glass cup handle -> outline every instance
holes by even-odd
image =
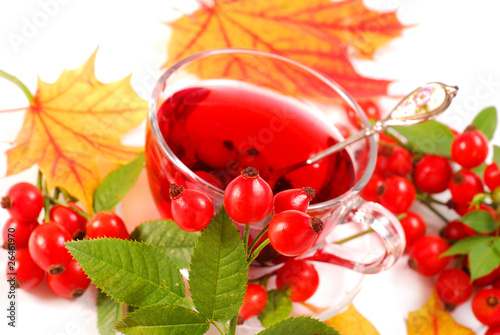
[[[395,263],[404,252],[406,243],[404,232],[398,219],[389,211],[381,205],[371,202],[366,202],[360,199],[360,205],[348,213],[345,221],[359,223],[372,229],[380,238],[385,248],[385,253],[378,254],[375,256],[367,251],[363,252],[358,250],[355,252],[346,246],[325,241],[316,246],[314,255],[306,258],[311,260],[330,263],[342,266],[362,273],[373,274],[389,268]],[[350,259],[344,256],[348,253],[355,253],[357,257]]]

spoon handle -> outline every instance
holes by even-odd
[[[379,121],[370,127],[366,128],[362,130],[356,134],[332,146],[309,158],[306,162],[307,165],[314,163],[330,155],[335,152],[339,151],[343,149],[351,144],[356,142],[364,138],[383,131],[387,127],[381,122]]]

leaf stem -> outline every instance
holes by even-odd
[[[257,247],[251,254],[248,260],[248,264],[251,264],[258,256],[261,250],[265,248],[270,242],[269,238],[268,238]]]
[[[250,250],[248,248],[249,237],[250,225],[246,224],[245,223],[244,234],[244,244],[247,255],[247,257],[250,253]]]
[[[17,108],[2,110],[0,110],[0,113],[5,113],[16,112],[25,110],[29,108],[29,106],[25,107]]]
[[[228,335],[235,335],[236,331],[236,328],[238,320],[238,315],[235,315],[230,321]]]
[[[0,70],[0,76],[18,86],[23,92],[27,98],[30,103],[31,103],[34,97],[24,83],[23,83],[16,77],[2,70]]]
[[[43,175],[41,171],[39,169],[38,173],[37,182],[37,186],[40,190],[41,191],[43,192],[43,184],[42,186]]]
[[[334,242],[336,244],[342,244],[349,241],[361,236],[362,236],[369,233],[374,232],[373,228],[372,228],[365,230],[351,236],[345,238],[341,240]]]
[[[49,197],[50,201],[55,204],[57,204],[70,209],[75,212],[84,217],[87,219],[88,219],[92,218],[86,213],[76,208],[68,206],[68,205],[56,199],[52,198]]]
[[[210,323],[218,330],[221,335],[224,335],[223,331],[220,328],[215,321],[211,320],[210,319]]]

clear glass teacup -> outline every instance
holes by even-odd
[[[167,70],[157,82],[149,107],[146,143],[146,163],[150,187],[158,209],[165,218],[170,218],[169,186],[174,183],[202,191],[211,197],[217,210],[223,203],[223,187],[237,175],[240,168],[251,165],[260,170],[263,178],[268,180],[275,191],[292,187],[312,186],[320,197],[308,207],[308,213],[323,220],[324,228],[313,248],[300,257],[313,261],[326,262],[361,273],[376,273],[391,267],[402,254],[405,247],[404,234],[399,222],[390,212],[381,206],[361,199],[360,193],[372,175],[377,157],[377,149],[374,137],[369,137],[351,145],[344,151],[310,166],[296,170],[285,176],[272,175],[282,168],[303,160],[362,128],[369,126],[369,121],[360,107],[338,84],[316,71],[292,60],[280,56],[258,51],[238,49],[220,49],[206,51],[184,59]],[[374,232],[350,244],[335,244],[347,230],[349,234],[372,228]],[[271,218],[252,226],[251,235],[255,236]],[[272,262],[259,262],[260,267],[270,271],[278,265]]]

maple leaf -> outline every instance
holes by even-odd
[[[327,324],[333,327],[341,334],[352,334],[375,335],[379,335],[379,333],[373,325],[357,311],[353,304],[350,304],[347,310],[342,313],[337,315],[330,319],[326,321]]]
[[[115,82],[104,84],[98,81],[94,73],[96,51],[81,67],[75,70],[64,70],[56,82],[50,84],[38,79],[38,89],[25,115],[22,127],[14,143],[14,147],[7,151],[7,175],[15,174],[37,164],[46,178],[49,190],[57,186],[64,188],[83,203],[90,213],[92,209],[92,197],[100,181],[98,169],[98,160],[105,160],[115,164],[124,164],[132,160],[142,148],[122,146],[120,139],[125,133],[138,126],[144,119],[147,113],[147,103],[137,95],[130,85],[130,76]]]
[[[284,56],[315,68],[337,82],[355,98],[363,98],[386,95],[389,81],[366,78],[356,72],[350,61],[350,54],[370,59],[376,49],[400,34],[403,28],[393,12],[381,13],[369,10],[363,5],[362,0],[331,1],[327,0],[298,0],[294,1],[282,0],[213,0],[210,5],[198,0],[201,8],[193,13],[168,24],[173,30],[168,49],[169,58],[164,66],[170,66],[188,56],[207,49],[234,47],[261,50]],[[209,75],[245,72],[238,61],[234,61],[230,67],[207,66],[204,70]],[[282,82],[280,75],[286,78],[286,73],[277,68],[265,74],[276,76],[276,82]]]
[[[407,321],[408,335],[446,335],[450,334],[459,335],[474,335],[473,331],[456,323],[450,315],[444,310],[439,301],[435,292],[433,292],[426,304],[418,310],[409,313],[409,317]]]

